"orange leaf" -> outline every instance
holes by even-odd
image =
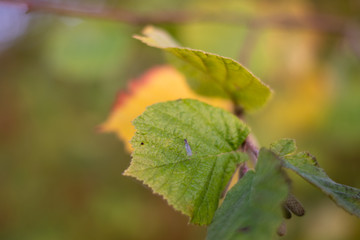
[[[221,107],[227,110],[231,110],[231,105],[230,101],[219,99],[201,97],[195,94],[187,85],[185,77],[174,68],[165,64],[164,66],[153,67],[141,76],[140,78],[130,82],[127,91],[121,91],[118,95],[114,106],[107,120],[100,127],[100,131],[105,132],[115,132],[125,143],[126,148],[129,152],[133,151],[129,142],[135,132],[135,130],[131,122],[134,119],[144,111],[146,107],[155,103],[183,98],[197,99],[217,107]]]

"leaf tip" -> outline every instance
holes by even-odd
[[[141,32],[143,35],[148,36],[154,31],[154,26],[150,25],[148,25],[144,27]],[[134,37],[132,38],[139,39],[144,38],[144,36],[141,36],[136,34],[132,36]]]
[[[143,37],[139,35],[135,34],[136,35],[132,35],[133,38],[139,40],[141,40]]]
[[[179,44],[165,31],[159,28],[157,28],[151,25],[147,25],[142,31],[143,36],[135,35],[133,37],[141,41],[149,46],[159,48],[164,48],[179,47]]]
[[[281,157],[282,157],[293,154],[297,151],[297,148],[295,139],[288,138],[284,138],[275,142],[270,145],[270,150]]]
[[[124,176],[132,176],[130,172],[129,173],[129,168],[125,169],[127,170],[123,170],[125,171],[121,174]]]

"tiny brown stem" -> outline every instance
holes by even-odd
[[[254,166],[256,165],[258,157],[259,151],[259,149],[255,140],[254,139],[253,135],[250,134],[244,142],[242,147],[244,152],[245,152],[249,155],[250,159]]]
[[[255,167],[256,164],[259,150],[258,149],[256,141],[255,141],[253,136],[250,134],[246,139],[241,147],[241,150],[249,155],[250,159]],[[233,111],[234,115],[236,115],[240,120],[244,121],[244,109],[241,105],[234,104]],[[243,177],[248,170],[246,163],[242,163],[239,167],[239,179]]]
[[[234,115],[238,117],[239,119],[244,120],[243,118],[244,114],[244,109],[243,107],[236,104],[234,104],[233,111]]]
[[[241,165],[240,163],[239,170],[239,179],[241,179],[246,173],[248,171],[248,167],[247,167],[246,163],[242,163]]]
[[[244,40],[244,41],[240,50],[238,58],[239,62],[244,65],[247,65],[251,57],[251,55],[253,51],[256,46],[257,41],[259,37],[259,31],[256,29],[249,29],[247,34],[245,35]]]

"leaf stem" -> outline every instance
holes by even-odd
[[[253,165],[255,166],[257,162],[259,152],[259,148],[255,140],[253,135],[251,133],[246,139],[242,147],[243,151],[247,153],[248,154]]]
[[[248,154],[253,165],[255,168],[257,161],[259,152],[259,148],[254,136],[251,133],[246,139],[242,145],[240,149],[244,152]],[[240,120],[244,121],[244,108],[241,106],[234,103],[233,107],[233,111],[234,115],[238,117]],[[241,164],[240,164],[237,169],[238,170],[239,178],[240,179],[245,175],[248,170],[248,168],[245,162]]]
[[[244,108],[241,106],[236,104],[234,100],[233,101],[234,106],[233,109],[233,114],[243,121],[244,121]]]
[[[254,136],[251,134],[250,133],[242,145],[241,148],[242,151],[247,153],[249,155],[250,159],[254,166],[256,165],[259,151],[259,148]],[[235,104],[234,105],[233,110],[233,114],[239,118],[240,120],[244,121],[244,109],[242,106]]]
[[[249,169],[248,168],[246,164],[247,163],[242,163],[239,167],[239,179],[241,179],[246,173]]]

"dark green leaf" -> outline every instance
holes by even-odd
[[[355,188],[337,183],[330,179],[325,172],[319,165],[316,160],[314,156],[306,152],[294,153],[284,156],[283,154],[279,154],[279,149],[295,149],[295,143],[289,144],[289,140],[281,140],[276,142],[271,145],[271,149],[281,157],[284,161],[284,167],[289,168],[309,182],[320,189],[336,203],[350,213],[360,217],[360,190]],[[289,153],[291,151],[284,151]]]
[[[294,153],[296,150],[296,144],[294,139],[282,139],[278,141],[272,144],[271,144],[270,148],[272,151],[280,156],[283,156]]]
[[[284,176],[280,169],[281,161],[270,151],[264,148],[260,150],[258,162],[256,166],[255,172],[251,171],[247,172],[245,176],[229,191],[222,205],[216,212],[212,224],[209,226],[207,240],[233,240],[237,239],[250,240],[267,240],[272,238],[275,234],[283,219],[282,214],[281,205],[285,200],[288,194],[288,186]]]

